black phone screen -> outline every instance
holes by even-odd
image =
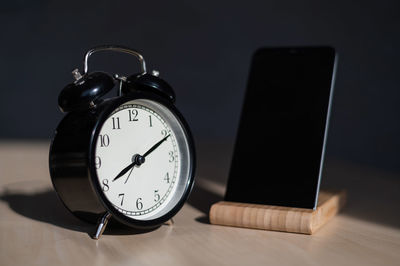
[[[225,200],[230,201],[307,208],[316,208],[326,140],[335,63],[335,52],[333,48],[327,47],[304,47],[302,48],[263,48],[258,50],[253,57],[245,98],[231,166]]]

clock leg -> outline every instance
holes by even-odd
[[[110,218],[111,218],[111,214],[107,212],[99,219],[98,225],[97,223],[97,228],[96,232],[93,236],[92,235],[93,239],[98,240],[100,238],[104,231]]]
[[[172,217],[171,219],[165,222],[164,224],[167,225],[172,226],[174,223],[174,221]]]

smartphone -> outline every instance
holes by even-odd
[[[253,57],[232,161],[229,176],[225,200],[230,201],[315,209],[317,205],[319,186],[321,179],[328,132],[328,125],[331,107],[337,57],[334,49],[330,47],[288,47],[284,48],[262,48],[256,51]]]

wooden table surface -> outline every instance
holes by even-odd
[[[200,167],[195,188],[189,201],[177,215],[173,226],[165,225],[156,230],[144,233],[123,229],[108,229],[99,241],[92,240],[87,234],[93,231],[93,227],[76,219],[65,209],[53,190],[48,171],[48,142],[8,142],[2,141],[0,147],[0,265],[66,265],[70,266],[89,265],[269,265],[400,265],[400,230],[399,215],[393,212],[399,211],[399,178],[381,176],[379,171],[365,171],[369,181],[365,184],[365,176],[356,168],[348,167],[346,171],[350,176],[342,183],[331,183],[348,189],[349,201],[347,208],[313,236],[306,235],[217,226],[208,224],[207,214],[210,204],[221,199],[224,192],[225,177],[219,180],[211,175],[226,175],[226,169],[221,170],[219,162],[199,162]],[[381,196],[373,194],[374,190],[386,189]],[[230,156],[225,156],[223,160],[227,165]],[[329,176],[334,176],[337,170],[331,170]],[[351,198],[358,193],[364,195]]]

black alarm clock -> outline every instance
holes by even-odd
[[[100,46],[89,50],[84,57],[84,65],[82,74],[77,70],[73,71],[75,81],[64,88],[59,95],[58,103],[61,111],[67,113],[56,129],[50,148],[49,159],[50,174],[54,188],[64,204],[76,217],[91,223],[97,223],[97,228],[93,237],[97,239],[101,236],[110,218],[133,228],[146,229],[156,228],[170,219],[181,209],[189,195],[194,183],[195,163],[195,152],[193,140],[188,126],[183,117],[174,105],[175,95],[170,85],[158,76],[158,71],[147,73],[145,61],[142,55],[134,50],[119,46]],[[126,77],[99,72],[88,73],[88,59],[94,53],[100,51],[115,51],[135,56],[140,61],[141,73]],[[105,95],[115,87],[119,96],[105,99]]]

